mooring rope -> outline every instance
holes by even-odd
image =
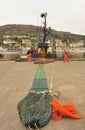
[[[36,130],[40,130],[38,127],[36,123],[34,123],[34,125],[36,129]],[[29,124],[28,126],[29,130],[33,130],[30,126]]]
[[[54,75],[55,63],[54,61],[52,68],[52,74],[50,86],[50,91],[52,94],[54,96],[58,98],[59,98],[60,94],[61,93],[57,91],[55,92],[53,91],[53,87]]]
[[[56,63],[53,63],[52,75],[51,79],[50,88],[52,90],[53,90],[53,86],[54,74],[54,64]]]
[[[32,128],[28,125],[29,130],[32,130]]]
[[[38,124],[34,123],[36,129],[39,130],[40,130],[37,125]]]

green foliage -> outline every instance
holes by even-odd
[[[3,35],[0,35],[0,47],[3,43]]]
[[[85,46],[85,37],[84,39],[84,48]]]
[[[33,45],[34,47],[34,44],[38,42],[39,37],[42,37],[41,34],[43,35],[42,28],[38,26],[28,25],[19,25],[13,24],[15,25],[9,25],[1,26],[0,29],[0,46],[3,42],[3,37],[4,35],[8,35],[12,36],[16,35],[17,36],[12,39],[14,40],[18,43],[21,43],[22,39],[17,37],[18,35],[25,36],[29,36],[29,39]],[[64,31],[60,32],[62,31],[51,30],[51,32],[47,35],[46,40],[50,40],[52,42],[50,43],[55,43],[55,40],[58,39],[62,40],[62,42],[67,44],[68,47],[68,44],[74,42],[72,43],[76,43],[80,40],[84,40],[84,47],[85,45],[85,36],[73,34],[69,32],[62,32]]]

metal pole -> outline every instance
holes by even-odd
[[[54,73],[54,62],[53,65],[52,74],[50,86],[51,90],[53,89],[53,85]]]

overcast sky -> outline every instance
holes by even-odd
[[[42,25],[42,21],[40,17],[40,14],[46,12],[47,12],[47,26],[58,31],[62,31],[69,32],[76,34],[80,34],[85,35],[85,0],[0,0],[0,27],[1,25],[12,24],[17,24],[34,25],[40,26]]]

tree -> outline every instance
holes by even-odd
[[[3,35],[0,35],[0,46],[3,45]]]
[[[84,48],[85,46],[85,38],[84,40]]]

